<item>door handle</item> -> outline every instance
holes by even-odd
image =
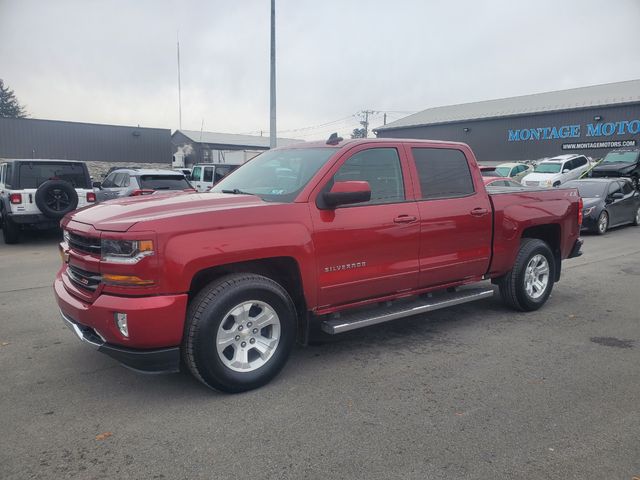
[[[397,223],[411,223],[416,221],[418,217],[414,216],[406,215],[401,215],[399,216],[394,218],[394,222]]]
[[[485,208],[477,207],[479,208],[475,208],[469,213],[474,216],[478,216],[478,217],[486,215],[488,212],[489,211]]]

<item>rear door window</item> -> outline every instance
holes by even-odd
[[[206,182],[212,182],[213,180],[213,167],[205,167],[204,170],[203,181]]]
[[[233,170],[233,166],[216,166],[215,171],[214,178],[214,182],[218,182],[219,181],[227,175]]]
[[[190,189],[191,187],[183,175],[179,174],[173,175],[157,175],[149,174],[149,175],[140,175],[140,185],[142,189],[163,190],[181,190]]]
[[[419,179],[423,199],[436,199],[468,196],[475,193],[473,181],[466,157],[462,151],[454,149],[426,148],[412,148],[413,155]]]
[[[36,189],[43,183],[49,180],[62,180],[68,182],[75,188],[90,188],[88,178],[83,164],[69,163],[48,163],[30,162],[19,164],[19,184],[21,189]]]
[[[619,183],[621,184],[622,192],[625,196],[629,194],[633,193],[634,189],[632,185],[629,181],[620,181]]]

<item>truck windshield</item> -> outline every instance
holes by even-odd
[[[214,186],[210,191],[214,193],[240,193],[257,195],[266,201],[281,202],[292,202],[298,194],[315,174],[338,149],[326,147],[328,148],[308,148],[277,150],[267,151],[257,156],[230,174]]]
[[[614,151],[607,154],[602,161],[604,163],[635,163],[638,157],[640,152],[629,151],[625,152],[616,152]]]
[[[539,173],[559,173],[561,170],[562,163],[540,163],[535,167],[534,172]]]
[[[63,180],[69,183],[75,188],[82,188],[86,189],[91,188],[89,184],[89,177],[86,172],[84,164],[79,163],[47,162],[35,162],[20,163],[19,170],[19,188],[24,189],[36,189],[43,183],[49,180]]]

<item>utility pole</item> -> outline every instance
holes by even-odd
[[[275,31],[275,0],[271,0],[271,38],[270,61],[270,148],[275,148],[277,145],[276,109],[276,65],[275,60],[276,54],[275,50],[276,46]]]
[[[387,123],[387,113],[385,112],[383,116],[383,125],[386,125]]]
[[[179,36],[179,32],[177,32],[177,56],[178,78],[178,83],[179,117],[179,129],[181,130],[182,129],[182,125],[181,121],[182,119],[181,106],[181,84],[180,61],[180,55]]]
[[[368,138],[369,119],[369,115],[372,115],[379,112],[377,112],[372,110],[364,110],[358,113],[358,115],[364,119],[360,121],[360,123],[364,129],[364,138]]]

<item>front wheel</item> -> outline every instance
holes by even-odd
[[[539,239],[526,238],[521,241],[520,249],[512,270],[503,277],[498,285],[503,302],[511,308],[522,311],[533,311],[539,309],[547,300],[552,290],[555,277],[555,260],[552,252],[547,243]]]
[[[276,376],[286,363],[295,341],[296,317],[294,304],[285,290],[276,282],[263,276],[252,274],[232,274],[216,280],[203,289],[190,303],[183,347],[185,362],[194,376],[209,387],[224,392],[235,393],[250,390],[264,385]]]

